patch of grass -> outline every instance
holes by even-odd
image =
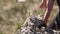
[[[13,21],[9,21],[5,24],[8,25],[12,26],[15,25]]]
[[[2,30],[1,32],[0,30],[0,34],[3,34]]]
[[[23,20],[17,23],[17,26],[16,30],[20,29],[22,25],[24,22]]]
[[[20,29],[22,24],[21,23],[17,23],[17,29]]]
[[[0,15],[0,21],[4,20],[3,19]]]
[[[0,23],[4,20],[0,15]]]

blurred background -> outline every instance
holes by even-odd
[[[31,14],[39,15],[39,14],[43,15],[45,13],[45,9],[39,9],[39,7],[41,0],[36,0],[38,1],[34,0],[25,0],[20,2],[19,0],[0,0],[0,34],[16,34],[17,30],[20,29],[21,25],[23,24],[27,17],[28,18],[30,15]],[[54,6],[51,13],[49,18],[48,22],[49,24],[56,15],[58,11],[58,7],[56,2],[55,0]]]

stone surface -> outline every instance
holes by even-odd
[[[37,17],[33,15],[34,16],[31,16],[28,18],[26,20],[20,29],[19,29],[17,34],[41,34],[39,27],[39,26],[43,25],[43,23],[42,25],[43,21],[39,19],[37,19]]]
[[[34,15],[29,17],[29,18],[26,19],[26,20],[19,30],[19,28],[17,34],[52,34],[52,33],[57,34],[57,33],[60,34],[60,31],[55,31],[55,30],[52,30],[52,31],[49,30],[48,31],[46,31],[46,28],[44,27],[43,21],[39,19],[38,19],[38,16],[34,16]],[[52,33],[50,33],[51,31]],[[53,32],[52,32],[53,31]]]

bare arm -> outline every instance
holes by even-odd
[[[46,24],[47,22],[49,17],[52,9],[53,8],[54,0],[49,0],[47,4],[46,13],[44,15],[43,19]]]
[[[40,4],[40,6],[39,8],[43,9],[41,8],[46,8],[47,2],[47,0],[42,0]]]

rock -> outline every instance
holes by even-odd
[[[19,29],[17,34],[41,34],[39,26],[40,28],[43,24],[43,21],[39,19],[37,19],[37,17],[33,15],[34,16],[31,16],[28,18],[26,20],[20,29]]]
[[[47,30],[47,32],[45,26],[42,20],[38,19],[39,18],[41,17],[33,16],[35,15],[31,16],[28,18],[26,20],[23,25],[22,25],[20,29],[19,28],[17,34],[53,34],[54,33],[55,34],[59,33],[60,34],[60,31],[52,31],[54,30],[50,31],[52,30]],[[51,32],[52,32],[53,33],[51,33]]]

